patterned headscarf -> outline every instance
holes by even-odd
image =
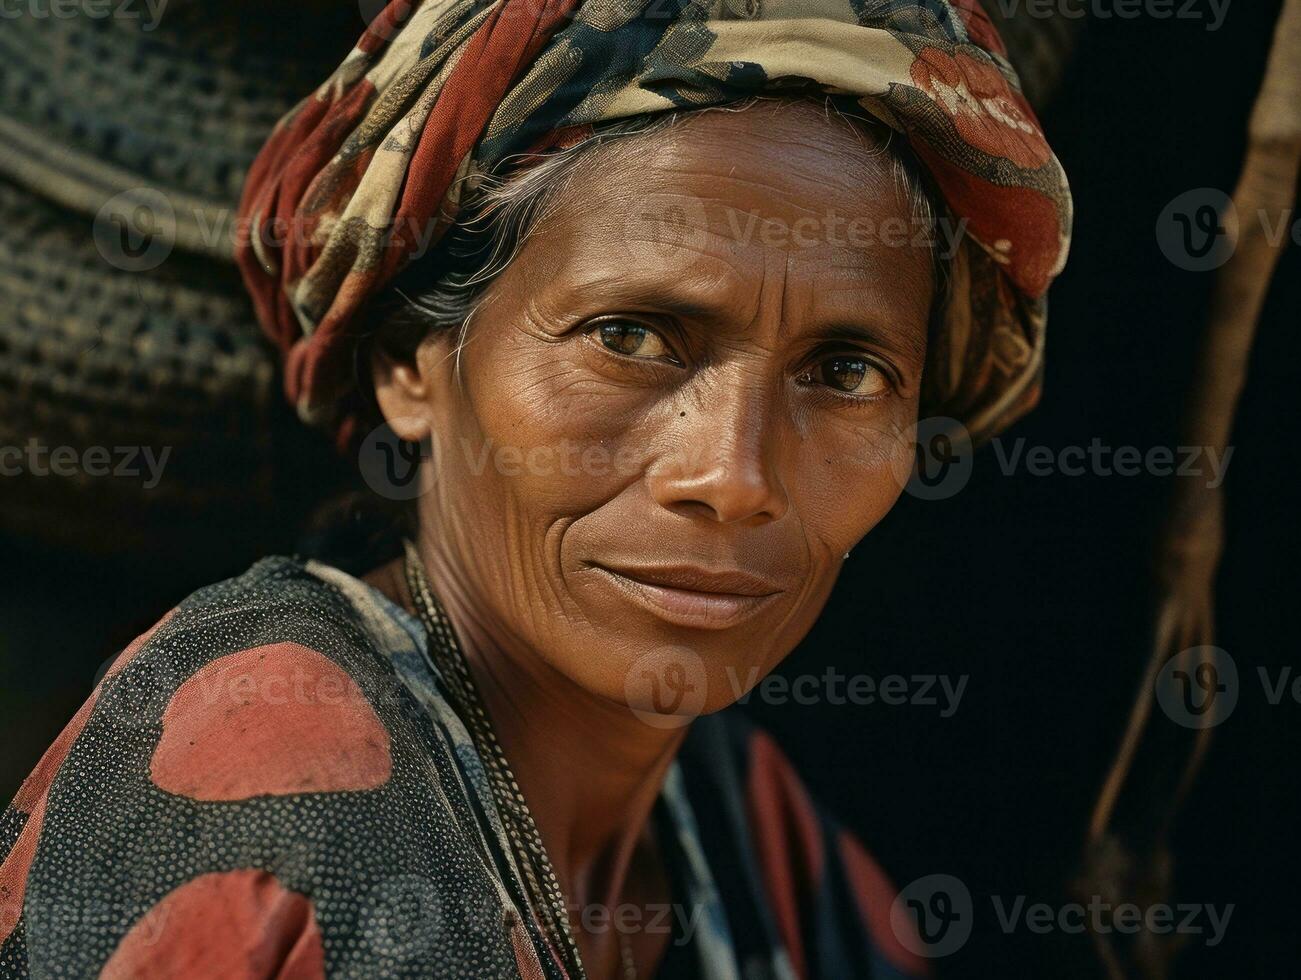
[[[237,258],[263,328],[286,354],[286,392],[304,419],[341,426],[345,440],[358,315],[365,302],[412,257],[444,234],[471,188],[506,157],[570,144],[596,124],[658,111],[698,108],[812,87],[829,95],[848,98],[904,136],[966,232],[953,263],[946,325],[930,354],[923,398],[927,412],[958,418],[980,442],[1031,408],[1039,395],[1048,284],[1066,262],[1072,208],[1065,176],[1024,97],[998,34],[974,0],[391,0],[331,77],[280,122],[249,171],[240,210]]]

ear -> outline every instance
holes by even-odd
[[[386,421],[398,437],[405,441],[419,442],[432,434],[435,420],[439,415],[439,403],[442,386],[434,375],[446,359],[435,356],[433,338],[427,338],[418,348],[413,360],[399,360],[381,351],[373,351],[371,359],[372,384],[377,403]]]

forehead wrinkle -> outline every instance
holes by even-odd
[[[620,190],[603,201],[599,192],[589,203],[600,208],[607,202],[616,207],[628,207],[642,194],[675,195],[697,201],[705,216],[708,234],[731,242],[738,225],[736,215],[743,216],[739,226],[747,229],[750,216],[761,222],[772,220],[787,222],[792,218],[781,214],[785,209],[794,212],[794,221],[808,215],[825,223],[833,213],[841,215],[842,222],[866,221],[874,226],[880,222],[878,200],[905,201],[905,196],[887,179],[888,174],[863,173],[861,179],[828,181],[825,174],[809,173],[805,178],[791,171],[770,174],[738,175],[734,166],[718,178],[732,185],[734,189],[746,188],[760,193],[760,202],[749,210],[727,202],[716,187],[701,197],[683,189],[683,181],[672,179],[672,175],[653,169],[638,181],[638,189],[633,191]],[[821,201],[799,200],[806,188],[795,181],[817,185],[825,192]],[[684,166],[681,172],[689,179],[698,180],[705,168]]]
[[[744,288],[744,277],[723,262],[716,263],[716,272],[706,274],[699,263],[691,263],[680,269],[665,267],[646,274],[649,263],[611,261],[565,263],[543,289],[543,293],[575,291],[595,291],[604,294],[612,302],[630,302],[661,307],[683,318],[718,324],[726,324],[731,310],[736,308],[735,295]],[[706,253],[698,253],[711,260],[719,257]]]
[[[778,291],[776,334],[778,340],[788,339],[789,333],[788,326],[792,321],[787,312],[788,300],[792,292],[788,287],[790,279],[791,266],[795,256],[791,251],[779,253],[781,259],[780,266],[781,280],[775,287]],[[778,263],[775,258],[771,263],[765,262],[763,272],[763,282],[760,288],[766,287],[770,267],[776,270]],[[761,310],[762,308],[762,290],[761,292]]]
[[[901,247],[922,253],[918,261],[907,263],[904,269],[886,260],[897,253],[897,248],[878,243],[874,246],[806,250],[811,253],[805,257],[817,263],[820,295],[832,295],[838,292],[868,292],[878,296],[884,293],[896,293],[901,289],[929,297],[929,289],[933,287],[931,246],[915,246],[910,243]],[[914,230],[910,229],[907,235],[912,236]]]
[[[725,209],[752,205],[726,203],[729,195],[700,182],[703,174],[720,177],[759,200],[754,210],[798,215],[843,212],[847,219],[864,218],[877,223],[897,210],[890,206],[900,196],[884,147],[868,144],[852,126],[825,127],[821,116],[796,137],[720,115],[707,131],[694,130],[708,118],[702,113],[654,140],[633,136],[597,148],[566,183],[547,222],[586,227],[576,243],[555,258],[543,289],[557,283],[578,290],[594,290],[664,306],[694,320],[717,321],[734,329],[761,316],[760,295],[769,286],[766,265],[782,255],[780,319],[783,337],[800,325],[791,304],[801,298],[811,326],[820,320],[867,324],[899,318],[898,287],[925,293],[925,282],[913,283],[882,248],[846,248],[825,241],[810,248],[753,243],[758,253],[733,240]],[[703,225],[666,255],[651,236],[629,235],[621,219],[637,202],[655,194],[695,198],[704,206]],[[818,317],[818,295],[847,291],[840,310]],[[807,297],[802,283],[797,297],[789,296],[790,286],[809,270],[794,263],[816,266],[815,284]],[[730,150],[725,156],[711,150],[715,128],[727,133]],[[779,166],[759,170],[743,161],[774,162],[774,147],[781,148]],[[812,182],[823,190],[824,204],[799,193]],[[626,243],[645,241],[645,255],[629,254]]]
[[[656,137],[634,136],[625,144],[625,160],[652,169],[672,170],[684,166],[688,167],[750,156],[781,159],[783,173],[807,171],[813,176],[825,176],[826,157],[840,158],[831,173],[848,175],[857,180],[885,177],[891,165],[887,145],[845,119],[819,112],[806,113],[807,106],[795,103],[774,103],[771,114],[804,116],[793,135],[787,135],[782,123],[774,126],[758,121],[762,113],[751,109],[749,118],[743,113],[730,116],[702,112],[685,115],[674,128]],[[716,142],[720,137],[708,129],[723,130],[730,149],[727,157],[693,157],[700,145]]]

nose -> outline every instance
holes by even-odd
[[[652,497],[664,508],[722,523],[763,523],[781,519],[790,504],[779,471],[782,455],[781,436],[776,423],[775,397],[737,387],[720,404],[716,398],[706,403],[708,408],[679,412],[673,423],[673,442],[651,468],[648,475]]]

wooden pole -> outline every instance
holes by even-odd
[[[1153,647],[1119,750],[1096,801],[1088,828],[1083,874],[1074,887],[1079,892],[1143,904],[1169,898],[1173,861],[1167,842],[1170,826],[1197,773],[1209,745],[1213,728],[1185,729],[1152,717],[1154,697],[1159,672],[1173,658],[1214,642],[1214,580],[1223,548],[1223,490],[1188,478],[1178,483],[1157,552],[1158,600],[1155,614]],[[1223,221],[1234,251],[1218,272],[1184,426],[1185,445],[1215,448],[1223,459],[1246,376],[1251,348],[1272,275],[1288,238],[1288,223],[1294,219],[1301,154],[1301,0],[1286,0],[1276,28],[1263,82],[1250,119],[1248,144],[1241,175],[1232,197],[1236,219]],[[1111,977],[1167,978],[1179,939],[1142,932],[1124,949],[1108,935],[1093,934],[1095,948]]]

